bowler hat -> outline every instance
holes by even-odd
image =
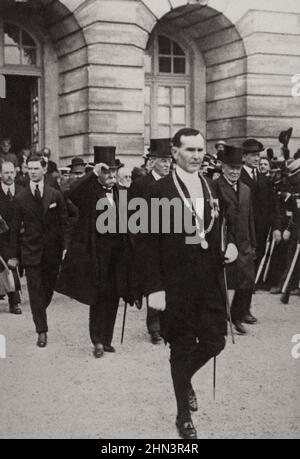
[[[247,139],[243,144],[242,146],[244,151],[244,154],[253,153],[258,153],[264,150],[264,148],[263,144],[255,139]]]
[[[68,168],[72,169],[78,166],[86,167],[84,166],[86,165],[84,161],[81,157],[75,157],[71,160],[71,164],[67,166]]]
[[[285,146],[287,146],[290,140],[293,130],[293,128],[289,128],[288,130],[284,131],[282,131],[279,135],[279,142]]]
[[[172,157],[171,152],[170,144],[172,139],[168,138],[161,138],[159,139],[150,139],[149,157],[170,158]]]
[[[242,148],[238,148],[230,145],[225,145],[224,147],[224,151],[220,152],[219,151],[218,158],[219,160],[226,164],[231,165],[237,165],[239,166],[243,164],[243,150]]]
[[[218,149],[218,146],[222,145],[225,146],[226,144],[226,142],[222,140],[218,141],[215,145],[215,148]]]
[[[116,147],[114,146],[95,146],[94,149],[94,163],[97,164],[102,163],[106,164],[110,168],[118,169],[120,167],[120,163],[116,160],[115,156],[116,152]]]

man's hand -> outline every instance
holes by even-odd
[[[13,259],[9,259],[7,263],[7,264],[10,269],[14,269],[19,265],[19,261],[15,258],[11,258]]]
[[[291,236],[291,232],[287,230],[286,229],[283,233],[283,240],[285,241],[289,241],[289,240]]]
[[[148,300],[148,306],[153,309],[159,311],[165,311],[166,307],[166,295],[165,291],[158,291],[160,292],[156,292],[149,295]]]
[[[238,257],[238,252],[237,248],[234,243],[229,243],[226,250],[224,258],[225,258],[225,263],[228,264],[232,263],[236,261]]]
[[[279,230],[274,230],[273,234],[273,238],[275,241],[276,245],[280,243],[282,238],[281,233]]]
[[[106,169],[107,171],[111,168],[106,164],[104,163],[100,163],[95,165],[94,170],[95,175],[99,176],[99,173],[100,175],[102,169]]]

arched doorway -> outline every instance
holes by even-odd
[[[174,124],[169,130],[172,136],[177,127],[181,127],[184,119],[186,124],[201,130],[206,135],[208,151],[213,151],[216,140],[223,139],[229,142],[240,144],[245,138],[247,131],[247,57],[243,40],[234,24],[221,12],[205,4],[198,3],[187,4],[160,15],[155,10],[153,23],[145,53],[145,145],[149,143],[149,136],[154,137],[165,136],[169,133],[157,126],[157,118],[161,117],[160,112],[164,112],[166,118],[173,109],[160,108],[172,104],[172,100],[168,104],[159,102],[165,98],[167,91],[162,89],[160,94],[153,92],[149,94],[149,82],[154,86],[160,86],[163,80],[178,83],[181,88],[186,87],[185,92],[181,91],[181,105],[176,112],[178,116],[178,125]],[[181,75],[178,74],[185,58],[185,66]],[[150,57],[155,62],[151,62],[152,70],[149,74]],[[175,58],[178,63],[177,71],[175,67]],[[168,44],[165,40],[164,36],[169,39]],[[151,123],[155,127],[150,129]]]
[[[35,150],[47,145],[52,151],[52,156],[55,161],[84,152],[88,145],[88,113],[87,106],[82,106],[88,102],[87,91],[80,89],[87,88],[88,74],[85,41],[82,31],[72,12],[60,1],[50,2],[42,0],[33,0],[21,1],[9,0],[4,3],[0,1],[0,73],[6,76],[6,100],[2,100],[3,126],[0,136],[11,137],[15,152],[25,144],[29,143]],[[15,122],[6,121],[8,111],[12,120],[14,114],[19,113]],[[27,120],[22,122],[22,117]]]
[[[40,96],[41,80],[43,76],[42,59],[42,49],[39,43],[30,32],[16,23],[0,18],[0,74],[4,75],[6,82],[6,91],[5,98],[0,99],[0,138],[4,138],[9,137],[12,141],[12,146],[14,151],[18,152],[24,147],[30,147],[34,150],[38,150],[41,143],[40,116]]]

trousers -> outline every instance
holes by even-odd
[[[170,359],[171,373],[173,384],[177,405],[177,414],[179,418],[188,420],[190,419],[189,400],[189,392],[191,389],[191,380],[195,373],[200,369],[212,358],[220,354],[225,346],[225,339],[224,335],[216,333],[212,330],[203,331],[200,336],[197,332],[179,319],[173,318],[170,328],[170,336],[169,340],[170,346]]]
[[[25,269],[30,303],[33,319],[37,333],[48,332],[47,315],[47,309],[51,302],[59,270],[59,261],[50,263],[48,263],[43,259],[40,265],[27,267]]]

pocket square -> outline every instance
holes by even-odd
[[[51,205],[50,203],[49,209],[56,208],[57,207],[57,203],[52,203]]]

